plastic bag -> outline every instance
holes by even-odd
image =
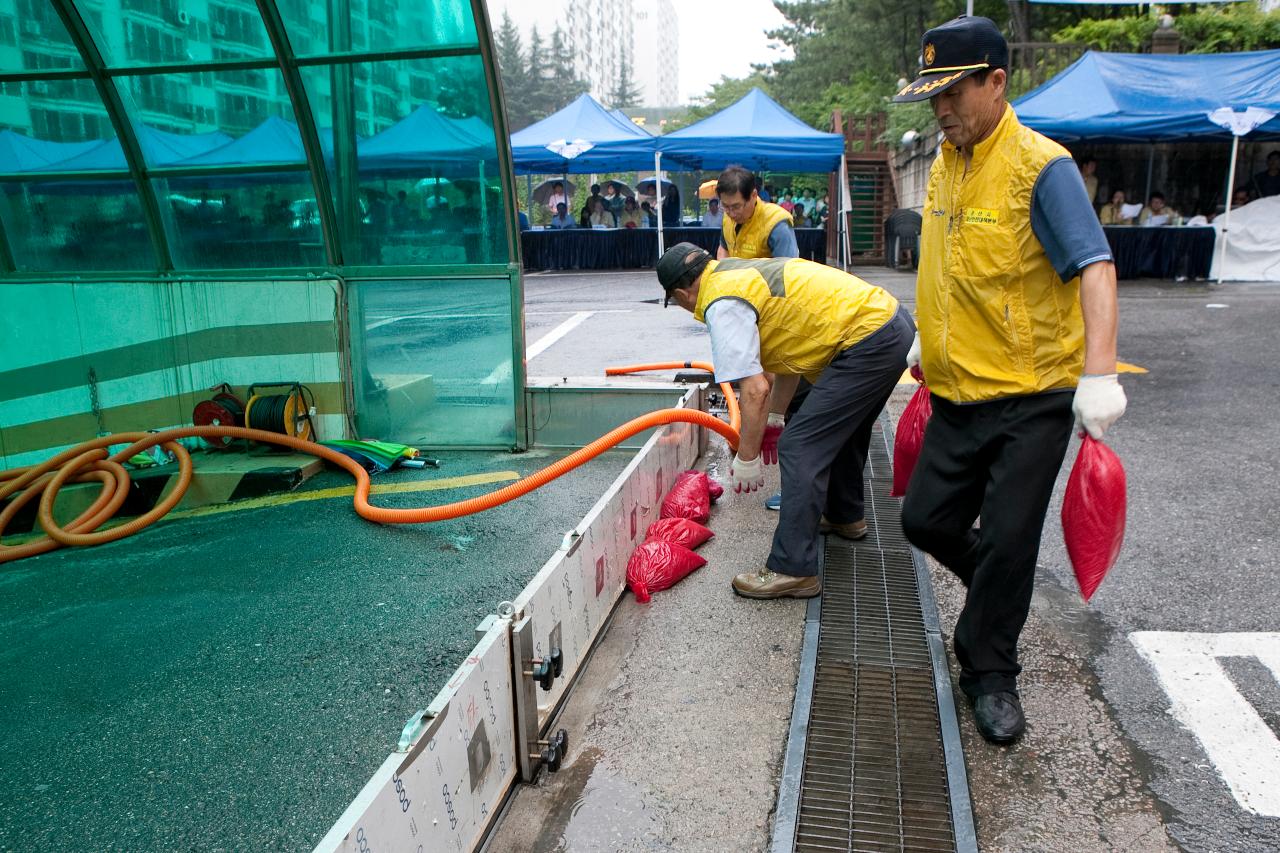
[[[1068,480],[1062,508],[1062,520],[1065,543],[1084,601],[1088,601],[1118,557],[1123,541],[1126,517],[1126,476],[1122,463],[1116,454],[1103,443],[1085,435]]]
[[[668,518],[657,521],[650,525],[646,532],[645,541],[666,541],[693,550],[713,537],[714,533],[702,525],[690,519],[682,518]]]
[[[695,570],[706,564],[706,560],[684,547],[667,541],[651,540],[643,543],[635,550],[628,561],[626,574],[628,584],[639,603],[648,603],[651,598],[651,593],[667,589]]]
[[[904,496],[923,444],[925,429],[932,412],[930,393],[925,385],[921,384],[912,397],[899,420],[895,434],[893,466],[893,480],[891,496],[900,497]]]
[[[661,505],[660,518],[688,518],[705,525],[709,520],[710,512],[710,478],[702,471],[685,471],[678,475],[673,486]]]

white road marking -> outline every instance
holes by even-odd
[[[1228,633],[1134,632],[1128,636],[1141,655],[1151,664],[1161,684],[1172,701],[1172,715],[1195,735],[1240,806],[1251,813],[1280,818],[1280,740],[1236,687],[1217,659],[1225,657],[1250,657],[1261,661],[1280,682],[1280,633]]]
[[[435,320],[446,320],[497,317],[505,317],[510,316],[505,312],[472,313],[462,314],[439,314],[431,312],[422,312],[413,314],[399,315],[385,318],[366,324],[366,330],[370,331],[391,324],[408,320],[430,319]],[[579,313],[573,310],[563,310],[561,311],[541,311],[525,312],[525,317],[542,316],[561,316]],[[595,309],[590,313],[632,313],[632,309]]]
[[[526,362],[531,361],[595,313],[591,311],[577,312],[534,343],[528,346],[526,352]]]

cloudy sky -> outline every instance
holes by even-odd
[[[677,3],[680,29],[680,96],[686,101],[703,93],[723,75],[738,77],[748,74],[753,63],[771,62],[785,55],[770,47],[764,31],[784,25],[785,20],[769,0],[702,0],[695,3]]]

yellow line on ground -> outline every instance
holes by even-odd
[[[356,488],[352,485],[327,489],[271,495],[258,498],[196,508],[184,511],[170,513],[165,520],[206,516],[260,508],[286,505],[299,502],[348,497],[354,496]],[[412,493],[468,487],[517,480],[521,475],[512,471],[499,471],[448,478],[388,484],[374,484],[371,489],[371,495]]]
[[[1124,362],[1117,362],[1117,372],[1122,373],[1145,374],[1149,372],[1147,369],[1137,365]]]

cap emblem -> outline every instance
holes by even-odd
[[[934,63],[936,56],[936,48],[932,43],[928,43],[924,46],[923,55],[924,63],[925,67],[930,66]]]

